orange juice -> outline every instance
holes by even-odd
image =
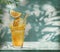
[[[11,29],[12,37],[12,42],[13,46],[23,46],[24,38],[25,25],[26,24],[21,24],[21,23],[17,26],[15,26],[11,25]]]
[[[24,33],[25,29],[26,19],[28,15],[26,13],[26,17],[25,15],[24,19],[20,18],[22,14],[22,13],[12,10],[10,10],[10,12],[11,16],[15,19],[14,20],[13,22],[10,26],[12,37],[12,42],[13,46],[23,46],[24,38]]]

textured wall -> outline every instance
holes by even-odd
[[[10,5],[7,5],[5,10],[4,8],[4,15],[3,20],[4,24],[3,22],[3,27],[1,28],[3,28],[0,32],[0,40],[4,42],[5,41],[11,41],[11,33],[9,27],[10,22],[14,19],[11,19],[11,17],[9,13],[10,8],[13,8],[17,11],[22,12],[23,15],[21,16],[24,17],[26,13],[29,13],[29,17],[27,18],[27,22],[25,34],[25,41],[49,41],[56,42],[60,42],[59,38],[60,36],[60,1],[58,0],[23,0],[25,1],[21,1],[19,6],[17,8],[14,4]]]

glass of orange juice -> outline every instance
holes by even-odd
[[[26,23],[26,20],[27,14],[24,19],[20,18],[21,15],[22,14],[15,11],[11,10],[10,12],[11,16],[15,19],[14,20],[13,22],[10,26],[12,37],[12,42],[13,46],[21,46],[22,47],[23,46],[24,38],[25,27]]]
[[[21,46],[22,47],[23,46],[24,38],[25,26],[26,25],[22,24],[21,25],[14,27],[13,25],[11,28],[12,38],[12,42],[13,46]]]

